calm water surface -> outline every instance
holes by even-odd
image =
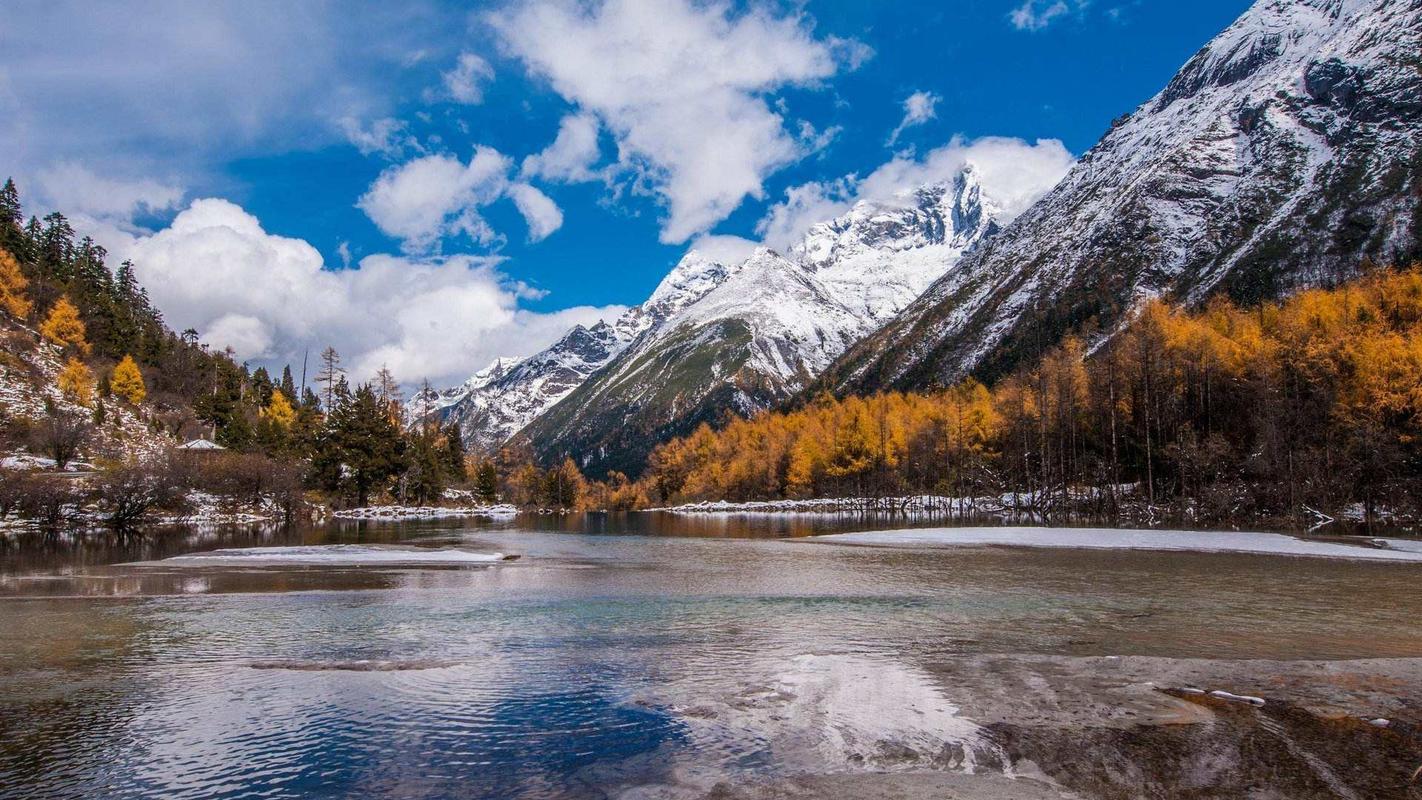
[[[954,757],[972,759],[973,724],[955,717],[955,687],[939,685],[924,666],[959,655],[989,653],[1277,658],[1422,657],[1422,567],[1404,565],[1239,555],[972,548],[930,551],[858,547],[803,540],[812,533],[865,528],[866,523],[807,517],[692,518],[641,514],[519,518],[513,521],[335,525],[308,531],[177,531],[120,541],[101,535],[76,541],[10,538],[0,561],[0,797],[545,797],[694,796],[719,779],[790,772],[877,768],[875,741],[899,741],[898,762],[941,763],[944,738],[961,743]],[[360,563],[360,551],[323,549],[330,545],[441,548],[520,554],[516,562],[440,566]],[[343,557],[314,564],[239,557],[204,562],[162,559],[217,548],[291,547]]]

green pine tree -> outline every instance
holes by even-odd
[[[323,438],[325,447],[330,448],[342,469],[342,484],[350,498],[359,506],[366,505],[371,494],[396,474],[402,466],[404,443],[401,434],[369,385],[360,385],[352,395],[346,391],[343,378],[340,385],[331,391],[333,408],[327,418],[327,434]]]
[[[443,450],[443,455],[445,463],[444,471],[448,481],[456,484],[464,482],[468,477],[465,463],[467,452],[462,436],[462,432],[457,422],[451,421],[443,430],[444,443]]]
[[[476,471],[475,486],[476,496],[481,503],[492,504],[498,500],[498,478],[496,466],[491,458],[481,461]]]

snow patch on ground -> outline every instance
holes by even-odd
[[[210,493],[191,489],[185,496],[189,511],[183,514],[161,516],[153,520],[154,524],[214,525],[225,524],[248,524],[268,521],[281,518],[283,512],[268,501],[264,501],[262,508],[245,507],[237,508],[230,502]]]
[[[917,514],[936,514],[995,513],[1012,506],[1012,494],[1000,497],[984,498],[956,498],[934,495],[924,495],[884,498],[817,498],[735,502],[725,501],[705,501],[651,509],[655,511],[689,514],[765,513],[770,514],[795,513],[850,514],[881,512]],[[1026,503],[1030,499],[1027,495],[1019,495],[1020,503]]]
[[[342,519],[395,520],[430,519],[472,517],[507,517],[516,515],[518,511],[517,507],[507,504],[481,506],[459,507],[401,506],[395,505],[362,507],[332,512],[333,517]]]
[[[286,546],[221,549],[172,557],[162,560],[167,564],[205,566],[251,564],[341,565],[346,566],[483,564],[511,560],[503,553],[479,553],[451,548],[440,549],[407,547],[339,544],[335,545]]]
[[[0,469],[26,471],[56,471],[56,461],[51,458],[24,452],[15,452],[0,458]],[[76,461],[67,462],[64,472],[84,472],[96,469],[92,464]]]
[[[990,545],[1049,548],[1113,549],[1244,553],[1422,563],[1422,545],[1409,550],[1395,547],[1380,548],[1363,539],[1356,545],[1270,533],[1081,528],[1005,527],[967,527],[855,532],[814,537],[818,541],[840,544],[914,547],[942,547]],[[1404,540],[1383,540],[1411,544]]]

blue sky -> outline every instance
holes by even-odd
[[[325,341],[343,346],[357,371],[392,362],[404,382],[456,380],[499,354],[525,355],[566,329],[643,300],[680,255],[704,234],[778,243],[786,235],[761,223],[796,188],[843,203],[864,191],[860,180],[891,161],[914,166],[958,137],[963,148],[983,137],[1012,137],[1032,153],[1039,140],[1058,140],[1073,156],[1088,150],[1115,117],[1155,94],[1186,59],[1248,7],[1242,0],[1202,0],[1192,3],[1109,0],[969,0],[953,3],[690,4],[685,1],[485,4],[328,4],[144,2],[106,7],[20,0],[0,34],[0,169],[15,175],[32,207],[60,207],[118,255],[133,257],[167,317],[256,362],[277,364]],[[788,232],[835,205],[808,203]],[[541,169],[524,159],[544,152]]]

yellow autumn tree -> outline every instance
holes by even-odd
[[[126,355],[114,369],[110,377],[110,388],[114,394],[134,405],[141,403],[146,396],[146,387],[140,370],[131,355]]]
[[[0,308],[19,319],[27,318],[33,308],[25,293],[28,287],[28,282],[21,271],[18,261],[8,251],[0,250]]]
[[[70,350],[87,356],[91,348],[86,340],[86,330],[84,324],[80,318],[78,310],[66,296],[61,296],[52,308],[40,328],[40,332],[43,338],[60,346],[66,350]]]
[[[95,383],[92,371],[79,359],[70,357],[57,379],[57,386],[66,398],[81,405],[88,407],[93,401]]]
[[[289,428],[295,420],[296,414],[290,402],[280,390],[274,390],[269,403],[263,413],[270,420],[284,428]]]

